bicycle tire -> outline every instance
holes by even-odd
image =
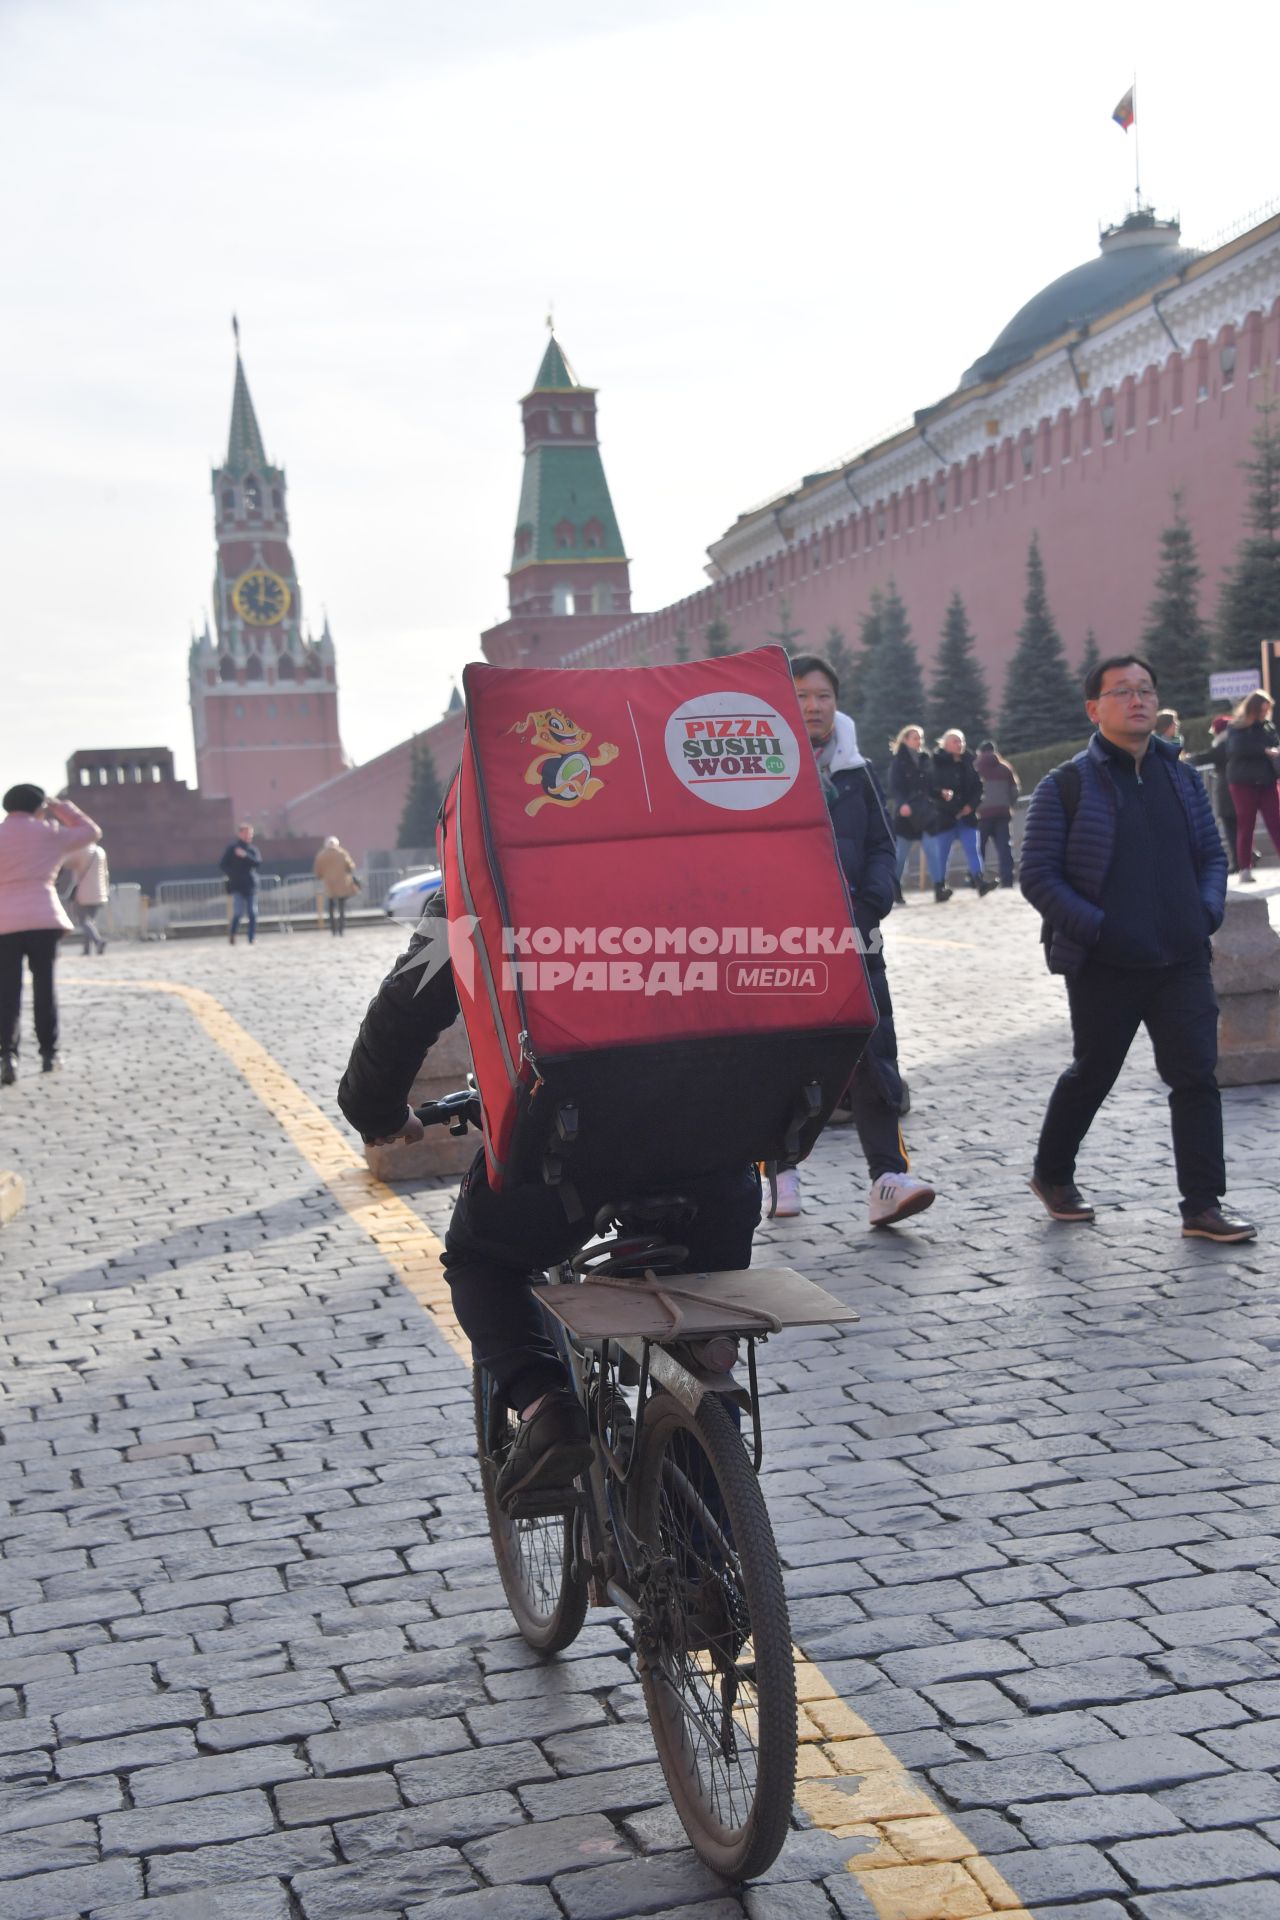
[[[726,1879],[751,1879],[775,1861],[789,1830],[796,1773],[797,1717],[794,1659],[781,1568],[765,1503],[735,1422],[719,1401],[708,1394],[694,1415],[661,1390],[646,1408],[639,1459],[632,1480],[632,1527],[651,1559],[651,1572],[641,1584],[642,1617],[637,1638],[646,1706],[668,1788],[690,1841],[704,1862]]]
[[[510,1443],[516,1421],[483,1368],[473,1367],[473,1398],[482,1489],[497,1570],[514,1620],[525,1641],[538,1652],[550,1655],[570,1645],[582,1629],[588,1608],[588,1580],[575,1546],[575,1514],[515,1519],[501,1510],[495,1495],[496,1471]]]

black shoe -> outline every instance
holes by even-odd
[[[906,900],[900,882],[895,879],[894,884],[894,903],[900,906],[905,906]]]
[[[999,882],[980,876],[975,882],[977,891],[980,897],[984,897],[989,892],[997,889]]]
[[[1215,1206],[1193,1215],[1183,1217],[1182,1237],[1201,1238],[1223,1244],[1234,1244],[1256,1240],[1258,1229],[1254,1224],[1219,1206]]]
[[[1037,1174],[1033,1174],[1029,1182],[1031,1189],[1041,1200],[1052,1217],[1059,1221],[1073,1223],[1091,1223],[1095,1217],[1095,1210],[1086,1202],[1073,1182],[1057,1184],[1045,1181]]]
[[[0,1086],[13,1085],[16,1081],[16,1060],[14,1055],[6,1052],[0,1058]]]
[[[944,884],[935,884],[935,901],[940,904],[950,900],[954,891]]]
[[[593,1458],[587,1413],[571,1390],[563,1389],[547,1394],[535,1415],[520,1422],[509,1452],[497,1476],[495,1491],[499,1504],[516,1493],[570,1488],[575,1478],[586,1470]]]
[[[50,1074],[60,1070],[60,1063],[55,1053],[51,1052],[42,1052],[41,1059],[43,1074]]]
[[[236,932],[232,929],[229,934],[229,944],[233,947],[236,943]]]

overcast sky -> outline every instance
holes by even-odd
[[[269,456],[287,468],[294,552],[309,620],[329,613],[337,647],[344,743],[359,761],[437,718],[481,630],[501,618],[520,475],[519,399],[544,351],[547,304],[579,378],[600,388],[601,439],[641,610],[700,586],[706,547],[740,512],[939,398],[1038,286],[1094,254],[1099,226],[1122,216],[1133,194],[1133,143],[1109,119],[1137,64],[1143,193],[1203,246],[1280,192],[1274,154],[1275,12],[1254,0],[1214,21],[1201,7],[1078,0],[1069,10],[933,0],[555,0],[448,0],[0,0],[0,208],[5,236],[0,502],[3,589],[0,779],[61,784],[66,756],[80,746],[169,745],[192,776],[185,651],[208,606],[214,555],[209,469],[225,446],[233,376],[232,310]]]

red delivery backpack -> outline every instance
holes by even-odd
[[[776,647],[669,667],[595,670],[466,667],[466,729],[461,765],[444,803],[438,835],[453,967],[484,1112],[484,1142],[491,1187],[543,1180],[635,1192],[756,1160],[804,1157],[848,1082],[877,1018],[815,761],[800,715],[785,652]]]

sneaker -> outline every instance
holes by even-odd
[[[935,884],[934,890],[936,903],[941,904],[951,899],[954,891],[944,884]]]
[[[16,1060],[12,1054],[6,1053],[0,1057],[0,1086],[13,1085],[16,1081]]]
[[[1235,1244],[1255,1240],[1258,1230],[1254,1224],[1218,1205],[1191,1216],[1183,1216],[1182,1237],[1201,1238],[1223,1244]]]
[[[984,877],[979,877],[976,882],[976,887],[979,897],[984,897],[988,893],[996,889],[999,883],[995,880]]]
[[[887,1173],[874,1180],[869,1197],[869,1224],[873,1227],[888,1226],[921,1212],[932,1205],[936,1196],[933,1188],[923,1181],[907,1173]]]
[[[1073,1182],[1057,1184],[1045,1181],[1037,1174],[1033,1174],[1029,1182],[1031,1189],[1041,1200],[1052,1217],[1060,1221],[1074,1223],[1089,1223],[1095,1219],[1095,1209],[1086,1202]]]
[[[497,1476],[495,1491],[499,1503],[517,1493],[569,1489],[575,1478],[590,1466],[592,1451],[587,1413],[575,1396],[568,1388],[547,1393],[533,1417],[521,1421],[507,1456]]]
[[[799,1216],[802,1211],[802,1204],[799,1175],[796,1169],[783,1169],[776,1174],[776,1198],[769,1217],[788,1218]]]
[[[1246,868],[1239,871],[1238,877],[1240,884],[1256,884],[1255,876],[1252,870]]]
[[[42,1073],[51,1074],[60,1070],[60,1062],[56,1054],[52,1052],[44,1052],[41,1056]]]

